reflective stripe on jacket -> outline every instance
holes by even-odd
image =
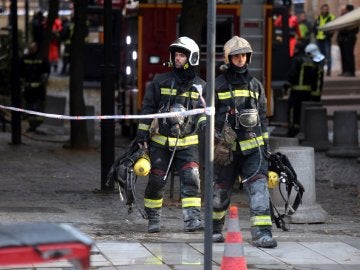
[[[265,92],[262,84],[247,71],[242,74],[235,74],[240,77],[236,79],[230,84],[232,74],[225,73],[216,78],[215,89],[215,104],[216,108],[215,123],[215,127],[219,133],[222,129],[227,118],[228,121],[232,128],[237,133],[237,139],[233,143],[231,148],[235,151],[239,150],[244,154],[249,154],[268,143],[267,123],[266,112],[266,101]],[[241,114],[243,110],[247,110],[250,109],[254,109],[258,110],[259,122],[257,126],[249,128],[236,124],[236,113]]]

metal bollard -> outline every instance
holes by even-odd
[[[330,146],[330,142],[328,136],[327,112],[326,108],[318,107],[310,107],[305,109],[305,116],[306,120],[304,134],[304,140],[299,144],[306,146],[314,147],[315,151],[324,151],[328,150]]]
[[[330,157],[355,157],[355,158],[360,156],[360,150],[358,140],[358,135],[357,112],[355,111],[334,111],[334,133],[333,144],[327,152],[326,155]]]
[[[305,191],[302,198],[302,203],[294,214],[289,217],[289,223],[321,223],[326,222],[328,215],[326,211],[316,202],[315,175],[315,166],[314,149],[313,147],[295,146],[290,146],[288,147],[280,147],[273,150],[277,151],[287,156],[293,167],[297,175],[298,180],[304,187]],[[271,200],[280,212],[284,207],[284,201],[278,188],[270,189]],[[293,191],[290,197],[290,201],[293,201],[296,194]],[[281,185],[282,193],[287,194],[284,185]]]

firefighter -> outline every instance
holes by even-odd
[[[227,210],[230,204],[230,199],[233,187],[238,176],[242,178],[242,183],[249,197],[251,230],[252,242],[254,246],[268,248],[272,248],[277,246],[276,240],[272,238],[272,223],[269,202],[270,198],[267,184],[268,164],[266,156],[269,150],[266,111],[266,99],[264,89],[261,83],[249,72],[248,67],[253,51],[248,41],[236,35],[224,44],[225,65],[224,72],[215,79],[215,123],[214,178],[213,218],[213,242],[224,242],[222,231]]]
[[[310,94],[310,100],[313,101],[320,102],[321,100],[321,96],[323,87],[324,77],[324,73],[325,57],[320,51],[317,45],[313,43],[309,43],[305,48],[305,53],[313,60],[314,68],[313,75],[315,79],[312,83],[312,88]]]
[[[50,65],[47,59],[38,57],[38,47],[37,43],[33,42],[29,44],[27,54],[25,54],[21,60],[20,65],[20,77],[21,75],[24,91],[24,99],[26,104],[25,107],[30,110],[38,111],[39,112],[43,112],[45,108],[47,82],[50,71]],[[42,122],[43,119],[37,116],[30,115],[28,118],[29,124],[28,132],[35,132],[37,128]]]
[[[148,218],[148,233],[160,232],[160,221],[163,202],[164,189],[169,168],[174,165],[180,178],[181,196],[185,232],[189,232],[204,229],[200,213],[201,205],[200,180],[199,173],[198,130],[203,130],[206,118],[204,114],[186,117],[179,115],[168,118],[161,118],[152,122],[152,119],[143,119],[138,122],[137,141],[140,147],[148,148],[151,164],[151,169],[144,197],[144,208]],[[195,66],[199,65],[200,54],[198,45],[191,39],[187,37],[180,37],[169,46],[170,58],[168,65],[172,67],[172,72],[156,75],[146,90],[142,106],[142,114],[147,114],[173,112],[182,112],[204,106],[201,102],[205,82],[195,72]],[[158,130],[150,134],[150,126],[158,126],[151,130]]]
[[[293,57],[288,75],[288,81],[290,85],[290,91],[288,105],[288,130],[287,137],[295,137],[298,133],[300,128],[301,106],[302,102],[311,100],[311,93],[314,89],[314,82],[316,82],[316,75],[314,72],[315,66],[313,61],[310,56],[305,54],[304,45],[305,44],[299,43],[296,45],[295,52],[294,57]]]

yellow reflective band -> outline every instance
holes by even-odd
[[[193,207],[201,207],[201,198],[197,197],[190,197],[188,198],[182,198],[182,208]]]
[[[321,94],[319,89],[316,91],[314,91],[310,93],[312,97],[313,96],[320,96],[320,94]]]
[[[152,199],[144,198],[144,206],[148,208],[161,208],[163,203],[163,199],[156,199],[158,200]]]
[[[247,140],[241,141],[239,142],[241,150],[244,151],[255,148],[259,146],[260,146],[264,145],[264,141],[262,136],[258,136],[258,137]]]
[[[174,145],[181,147],[187,146],[194,145],[198,144],[198,135],[193,135],[178,139],[173,137],[167,137],[162,135],[156,134],[151,137],[151,140],[159,144],[164,145],[165,145],[167,141],[169,142],[169,146],[172,147],[176,146]]]
[[[156,134],[152,136],[151,139],[153,141],[161,145],[165,145],[167,140],[167,137],[166,137],[162,135],[160,135]]]
[[[40,59],[32,59],[34,60],[29,59],[25,59],[24,62],[26,64],[41,64],[42,62],[42,60]]]
[[[199,93],[195,92],[191,92],[187,91],[188,92],[185,92],[179,95],[179,96],[184,97],[189,97],[190,95],[191,99],[196,99],[196,101],[199,97]]]
[[[231,150],[234,151],[236,151],[237,142],[235,141],[234,141],[231,146]]]
[[[33,88],[41,86],[41,83],[39,82],[34,82],[30,83],[28,83],[25,85]]]
[[[150,125],[145,124],[143,123],[139,123],[138,128],[138,130],[143,130],[148,131],[150,129]]]
[[[292,90],[297,91],[309,91],[311,90],[311,86],[307,85],[294,85],[292,88]]]
[[[267,215],[263,215],[265,216],[255,216],[251,217],[250,224],[251,222],[251,226],[271,226],[272,224],[271,217]]]
[[[219,212],[213,212],[213,219],[216,220],[221,220],[224,216],[225,218],[226,212],[227,211],[221,211]]]
[[[198,124],[204,121],[206,121],[206,116],[202,116],[198,119],[197,124]]]
[[[267,132],[263,132],[265,133],[262,133],[263,138],[265,139],[269,139],[269,133]]]
[[[174,146],[181,146],[179,147],[194,145],[198,144],[198,135],[191,135],[193,136],[188,136],[183,138],[179,138],[176,144],[176,140],[178,139],[172,137],[168,137],[169,142],[169,146],[173,147]]]
[[[161,94],[164,95],[176,95],[177,93],[177,89],[164,88],[160,88]]]
[[[250,90],[236,90],[232,91],[235,97],[251,97],[257,99],[258,99],[259,95],[259,93],[256,93]],[[229,92],[225,92],[217,93],[219,99],[221,100],[233,98],[232,97],[230,90]]]

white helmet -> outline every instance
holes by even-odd
[[[317,45],[313,43],[309,43],[305,48],[305,53],[310,56],[313,60],[315,62],[321,62],[325,57],[320,51]]]
[[[245,39],[238,36],[234,36],[224,44],[224,60],[225,64],[227,64],[231,61],[229,61],[229,56],[239,54],[246,53],[247,57],[246,63],[250,63],[251,59],[251,54],[252,56],[253,51],[249,42]]]
[[[195,42],[195,41],[187,37],[180,37],[174,41],[169,47],[170,55],[170,62],[173,66],[173,59],[172,54],[176,51],[184,52],[188,57],[188,61],[191,66],[194,66],[199,65],[200,51],[198,46]]]

